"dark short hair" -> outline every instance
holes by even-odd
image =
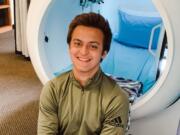
[[[91,27],[97,28],[102,31],[103,35],[104,33],[103,46],[103,51],[107,51],[107,52],[109,51],[112,37],[112,33],[108,22],[103,16],[98,13],[95,13],[92,12],[88,13],[84,13],[76,16],[72,21],[69,26],[69,28],[67,38],[67,42],[69,45],[72,37],[72,34],[75,28],[79,25],[81,25]]]

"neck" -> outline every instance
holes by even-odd
[[[99,68],[97,70],[93,70],[93,72],[88,72],[78,71],[74,69],[73,70],[74,77],[77,79],[82,86],[85,86],[86,82],[95,75]]]

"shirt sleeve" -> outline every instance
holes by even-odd
[[[127,126],[129,113],[129,103],[127,95],[121,91],[121,92],[117,94],[117,93],[112,96],[110,101],[106,108],[105,113],[105,118],[103,123],[103,127],[100,135],[123,135],[125,134],[125,130]]]
[[[56,135],[58,132],[58,118],[57,111],[58,113],[57,101],[55,91],[54,85],[50,82],[43,87],[40,98],[39,109],[38,126],[38,135]]]

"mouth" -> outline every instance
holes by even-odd
[[[77,57],[78,60],[82,62],[88,62],[92,59],[87,58]]]

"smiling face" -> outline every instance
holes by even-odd
[[[85,73],[90,75],[94,75],[97,71],[99,69],[100,63],[101,58],[104,58],[106,54],[106,52],[103,52],[103,35],[102,31],[98,29],[93,27],[89,27],[81,25],[78,25],[74,30],[72,34],[72,36],[69,47],[70,56],[74,66],[73,67],[73,72],[77,73],[75,74],[81,73]]]

